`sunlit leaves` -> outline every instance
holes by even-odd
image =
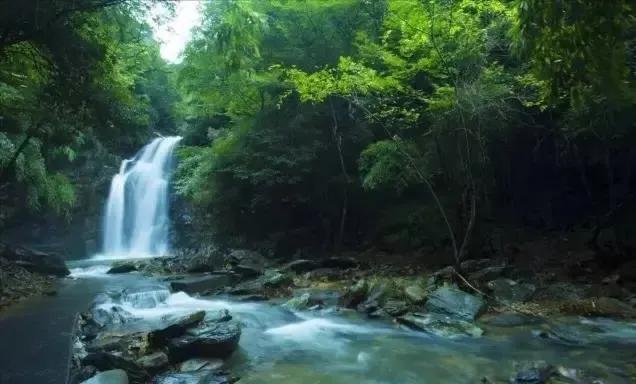
[[[415,146],[409,143],[402,143],[392,140],[382,140],[372,144],[361,153],[360,158],[360,168],[362,179],[362,187],[368,190],[373,190],[383,188],[392,189],[399,193],[411,185],[421,183],[422,179],[418,177],[414,166],[422,167],[424,164]]]

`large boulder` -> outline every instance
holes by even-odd
[[[69,275],[70,273],[62,257],[56,254],[46,253],[22,247],[11,247],[5,244],[0,244],[0,257],[4,258],[22,267],[31,272],[48,275],[53,275],[61,277]]]
[[[214,292],[232,284],[232,276],[229,274],[223,273],[221,274],[215,274],[197,277],[191,277],[176,281],[170,282],[170,289],[174,292],[182,291],[189,294]]]
[[[112,266],[111,267],[107,272],[107,274],[120,274],[132,272],[137,270],[137,266],[134,263],[130,262],[126,262],[122,263],[117,263]]]
[[[190,314],[173,318],[169,320],[167,325],[159,329],[154,330],[148,333],[148,341],[151,346],[158,347],[166,344],[169,339],[185,334],[187,330],[199,324],[206,316],[206,311],[199,311]]]
[[[263,274],[265,267],[265,258],[260,253],[249,250],[241,249],[232,251],[225,257],[226,264],[229,268],[229,269],[246,278],[255,277]]]
[[[89,379],[81,382],[80,384],[128,384],[129,382],[128,377],[125,371],[120,369],[115,369],[101,372]]]
[[[357,306],[357,310],[365,313],[369,314],[373,313],[381,308],[389,294],[389,286],[385,283],[375,283],[369,290],[367,296],[364,301]]]
[[[425,305],[426,309],[431,312],[444,314],[456,317],[463,320],[472,321],[481,313],[485,306],[484,300],[477,296],[465,292],[450,286],[442,286],[431,293]]]
[[[241,329],[239,323],[231,321],[206,324],[204,327],[187,330],[185,334],[179,337],[171,339],[168,345],[168,353],[172,362],[180,362],[194,357],[213,358],[225,358],[230,356],[237,348],[241,333]]]
[[[204,370],[178,373],[168,373],[157,376],[152,380],[151,384],[230,384],[230,382],[226,376],[212,370]]]
[[[224,257],[224,253],[219,249],[213,246],[209,246],[187,252],[184,250],[181,251],[186,254],[180,255],[180,259],[185,260],[185,270],[190,273],[197,273],[218,271],[223,267]]]
[[[281,272],[274,270],[267,270],[265,274],[255,279],[249,280],[238,284],[231,289],[230,289],[229,293],[235,295],[257,295],[262,294],[265,290],[281,288],[292,284],[293,280],[290,274]]]
[[[290,299],[282,305],[283,308],[294,311],[295,310],[302,310],[306,309],[310,307],[310,303],[311,295],[309,292],[306,292],[301,294]]]
[[[122,307],[118,305],[102,306],[104,305],[96,305],[91,309],[90,316],[91,316],[90,320],[100,328],[102,328],[120,324],[124,324],[135,319],[133,315]]]
[[[369,289],[369,285],[365,279],[360,279],[353,285],[349,287],[343,296],[341,302],[342,306],[349,308],[354,308],[364,301],[366,297],[367,293]]]
[[[418,284],[412,284],[407,286],[404,290],[404,294],[409,301],[415,304],[423,303],[426,299],[427,293],[425,288]]]
[[[440,314],[428,313],[414,313],[399,317],[398,321],[410,328],[432,334],[441,337],[453,339],[463,337],[479,337],[483,335],[483,330],[470,322]]]

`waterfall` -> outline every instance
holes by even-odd
[[[113,177],[105,210],[103,240],[103,254],[109,258],[146,257],[165,255],[169,247],[168,240],[169,226],[168,211],[169,203],[168,192],[172,153],[181,137],[164,137],[155,139],[144,147],[132,158],[122,161],[118,174]]]

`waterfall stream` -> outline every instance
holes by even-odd
[[[103,256],[109,258],[149,257],[165,255],[169,248],[168,238],[169,228],[168,210],[169,206],[168,192],[173,150],[182,137],[173,136],[157,138],[145,146],[132,158],[122,161],[118,174],[113,177],[104,215]]]

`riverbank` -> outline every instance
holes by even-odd
[[[56,295],[57,278],[66,276],[70,273],[61,257],[22,247],[13,247],[0,242],[0,311],[18,302],[34,296],[49,295]]]

